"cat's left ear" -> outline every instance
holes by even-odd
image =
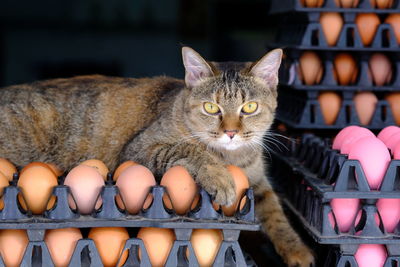
[[[188,47],[182,47],[182,55],[183,61],[185,68],[185,82],[187,87],[191,88],[196,86],[200,84],[204,78],[213,76],[213,71],[211,67],[197,52],[192,49]]]
[[[261,58],[250,70],[250,74],[261,79],[265,83],[268,88],[274,89],[278,86],[278,72],[281,62],[283,53],[282,49],[274,49]]]

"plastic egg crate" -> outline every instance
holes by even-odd
[[[223,239],[214,260],[213,266],[244,266],[253,267],[257,266],[254,262],[248,255],[244,255],[238,242],[240,230],[222,230]],[[192,229],[173,229],[175,234],[175,240],[170,250],[164,266],[170,267],[181,266],[199,266],[199,264],[190,241]],[[48,248],[47,244],[44,240],[45,234],[45,230],[40,229],[38,230],[27,230],[29,241],[21,260],[20,266],[43,266],[50,267],[55,266]],[[123,242],[125,243],[120,254],[117,266],[130,267],[151,267],[150,258],[143,241],[139,238],[130,238]],[[71,257],[68,266],[72,267],[79,266],[95,267],[104,266],[102,260],[101,256],[94,240],[89,238],[84,238],[77,241]],[[4,261],[0,256],[0,266],[5,266]],[[128,250],[128,256],[122,256]]]
[[[358,6],[351,8],[344,8],[336,6],[335,0],[323,0],[321,7],[307,7],[303,6],[300,0],[271,0],[269,11],[270,14],[274,14],[292,12],[354,12],[360,12],[367,13],[371,12],[378,13],[385,13],[398,12],[400,5],[399,1],[394,1],[390,8],[384,9],[379,9],[371,5],[371,2],[368,0],[360,0]]]
[[[386,126],[395,124],[394,116],[390,105],[386,99],[378,99],[371,115],[368,123],[362,124],[353,99],[357,92],[353,91],[348,91],[336,92],[341,98],[340,106],[336,112],[328,108],[329,116],[334,116],[333,121],[328,123],[323,113],[318,96],[323,92],[310,90],[305,92],[296,92],[292,90],[281,87],[279,91],[278,98],[277,119],[283,122],[292,128],[305,129],[340,129],[350,125],[362,125],[371,129],[380,129]]]
[[[275,41],[274,46],[278,46],[282,45],[287,47],[305,50],[322,50],[335,51],[340,50],[355,51],[399,51],[400,45],[397,40],[394,28],[385,19],[390,16],[390,12],[381,18],[377,14],[375,19],[380,22],[375,29],[369,27],[369,31],[376,31],[371,40],[370,33],[365,34],[363,31],[361,36],[356,20],[358,13],[338,13],[336,22],[342,25],[338,32],[328,30],[329,36],[327,37],[324,32],[324,27],[332,26],[334,21],[324,22],[325,17],[319,12],[311,12],[303,16],[292,16],[288,17],[286,23],[281,24]],[[363,43],[362,35],[365,36],[365,43]],[[363,20],[371,19],[369,16]],[[360,18],[360,24],[364,22]]]
[[[221,229],[259,230],[259,226],[255,220],[253,190],[250,188],[246,190],[242,198],[244,202],[242,209],[238,209],[234,215],[229,217],[224,215],[221,209],[214,209],[210,195],[203,189],[199,190],[200,199],[196,207],[184,215],[176,215],[173,209],[168,209],[163,202],[163,196],[168,194],[165,187],[161,186],[153,186],[148,194],[151,194],[153,199],[151,205],[145,209],[144,208],[137,214],[129,214],[126,210],[122,209],[117,205],[116,198],[119,193],[118,187],[113,182],[110,177],[101,190],[98,200],[101,200],[101,205],[97,205],[91,215],[83,215],[79,214],[78,210],[72,208],[69,202],[73,197],[69,187],[64,185],[55,186],[49,200],[55,199],[54,205],[49,205],[47,210],[41,215],[32,215],[29,210],[24,210],[18,199],[19,195],[23,197],[20,188],[16,186],[17,176],[16,174],[10,186],[4,188],[4,192],[2,198],[4,206],[0,213],[0,228],[6,228],[10,225],[15,224],[28,229],[48,228],[46,225],[63,225],[63,227],[100,227],[104,224],[108,224],[112,223],[113,226],[128,227],[146,227],[150,226],[161,227],[181,227],[185,228],[203,225],[207,228],[212,227]]]
[[[382,53],[384,57],[388,60],[390,70],[381,70],[393,72],[385,75],[385,82],[381,81],[377,82],[375,77],[371,77],[371,64],[375,53],[357,51],[353,51],[345,53],[352,58],[353,63],[347,62],[342,64],[353,64],[358,71],[354,77],[348,82],[340,84],[339,79],[335,78],[336,69],[341,68],[339,65],[335,66],[335,57],[344,53],[340,52],[324,51],[323,53],[315,52],[321,65],[321,73],[320,79],[311,80],[308,84],[302,80],[300,71],[301,57],[304,52],[296,49],[287,49],[287,58],[283,63],[279,74],[280,80],[280,84],[298,90],[313,90],[324,91],[324,90],[335,91],[399,91],[400,85],[400,50],[393,52]],[[375,69],[384,68],[381,66]]]
[[[271,153],[274,155],[271,173],[274,177],[279,177],[286,191],[287,198],[286,203],[300,219],[305,227],[319,243],[332,244],[345,244],[349,243],[356,244],[366,243],[385,244],[400,244],[400,222],[390,222],[393,231],[388,232],[389,222],[385,225],[383,220],[387,221],[383,203],[391,199],[400,200],[400,160],[391,160],[379,190],[371,190],[359,160],[348,160],[346,155],[341,155],[338,151],[330,149],[327,141],[310,134],[304,134],[298,144],[287,142],[290,151],[283,153]],[[340,199],[345,208],[341,208],[338,204],[334,207],[331,203],[338,203],[336,199]],[[351,210],[349,214],[342,215],[341,211],[347,208]]]

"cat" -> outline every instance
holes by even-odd
[[[168,77],[143,78],[139,79],[110,77],[98,75],[82,76],[65,79],[54,79],[0,88],[0,156],[8,159],[19,166],[23,166],[33,161],[41,161],[55,164],[64,170],[68,170],[84,160],[94,158],[102,160],[112,169],[125,160],[133,160],[150,168],[158,179],[170,167],[178,165],[184,166],[194,178],[219,204],[228,205],[233,203],[235,196],[235,186],[225,166],[229,164],[241,167],[247,175],[257,198],[256,213],[265,231],[288,266],[308,267],[314,260],[312,253],[292,228],[284,214],[278,198],[267,179],[262,147],[263,137],[273,123],[277,100],[278,71],[282,56],[282,49],[272,50],[255,63],[224,63],[208,62],[190,47],[183,47],[182,52],[185,74],[185,81]]]

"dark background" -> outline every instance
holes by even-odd
[[[274,34],[275,20],[268,17],[268,0],[70,0],[66,1],[56,0],[2,0],[0,4],[0,86],[29,82],[40,79],[60,77],[69,77],[82,74],[100,74],[130,77],[138,77],[158,75],[167,75],[182,78],[184,73],[181,61],[180,48],[182,44],[190,46],[208,59],[216,61],[251,61],[260,58],[267,50],[266,45]]]

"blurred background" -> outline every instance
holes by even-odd
[[[183,44],[192,47],[209,60],[220,61],[250,61],[258,59],[267,51],[266,45],[274,34],[275,21],[267,16],[268,0],[165,0],[161,1],[151,0],[82,0],[54,1],[2,0],[0,4],[0,86],[29,82],[36,80],[96,73],[115,76],[136,77],[159,75],[166,75],[182,78],[184,72],[181,61],[180,48]]]

